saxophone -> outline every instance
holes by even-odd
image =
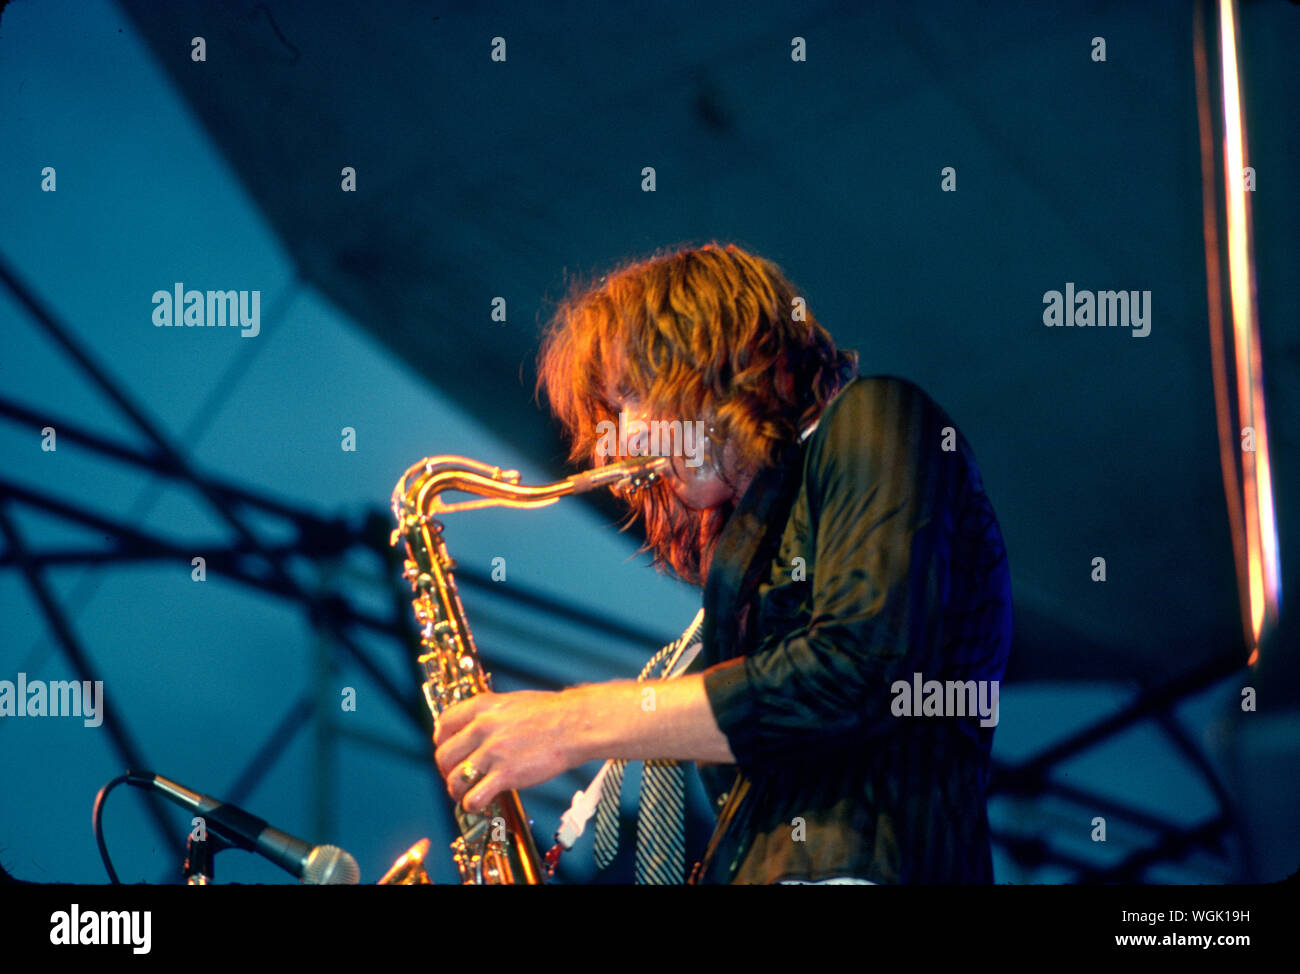
[[[392,494],[392,509],[398,525],[392,533],[390,544],[406,543],[404,578],[410,582],[423,652],[418,658],[426,678],[421,689],[434,718],[450,705],[491,689],[490,674],[485,672],[459,596],[453,573],[456,565],[448,553],[438,515],[487,507],[539,508],[553,504],[562,497],[603,487],[631,493],[649,486],[672,461],[664,456],[635,457],[609,464],[545,486],[522,486],[518,471],[501,469],[459,456],[435,456],[420,460],[403,474]],[[469,813],[457,802],[454,814],[460,834],[450,845],[463,885],[543,884],[555,866],[552,856],[544,867],[517,792],[511,791],[500,794],[482,813]],[[394,863],[379,885],[430,884],[424,861],[430,842],[423,838]],[[449,503],[441,496],[451,490],[476,495],[477,499]]]

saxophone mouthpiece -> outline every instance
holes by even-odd
[[[568,480],[573,486],[573,493],[582,493],[602,487],[620,488],[626,486],[634,491],[648,485],[671,465],[671,458],[651,456],[627,459],[575,475]]]

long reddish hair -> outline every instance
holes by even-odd
[[[674,248],[643,259],[629,260],[596,281],[573,280],[545,329],[539,358],[537,392],[544,392],[570,440],[570,461],[584,469],[601,465],[599,423],[618,421],[617,407],[606,398],[610,389],[623,389],[650,408],[652,416],[707,421],[722,439],[732,439],[744,469],[753,471],[775,462],[782,444],[790,444],[857,372],[857,352],[838,349],[779,267],[734,245],[713,242],[697,248]],[[688,509],[663,482],[631,497],[627,528],[641,515],[656,568],[696,585],[703,585],[718,537],[736,502],[706,511]]]

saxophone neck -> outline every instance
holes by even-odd
[[[647,486],[660,476],[671,463],[671,458],[654,456],[628,458],[545,485],[527,486],[521,484],[519,472],[491,466],[464,457],[436,456],[425,459],[410,468],[399,482],[393,493],[393,510],[400,524],[404,519],[491,507],[536,508],[549,505],[564,496],[606,487],[634,492]],[[448,502],[441,495],[452,490],[475,495],[475,500]]]

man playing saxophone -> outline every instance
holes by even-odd
[[[704,613],[699,655],[684,676],[603,683],[550,692],[484,693],[446,709],[436,724],[436,759],[453,799],[478,812],[504,790],[528,788],[593,759],[694,761],[720,819],[696,882],[992,883],[986,792],[993,726],[973,713],[916,713],[900,706],[899,684],[922,680],[998,687],[1012,637],[1010,577],[1005,548],[970,445],[947,414],[917,385],[897,377],[857,375],[857,353],[840,350],[778,267],[733,245],[712,244],[627,263],[595,284],[571,290],[548,325],[541,350],[538,385],[571,438],[571,460],[585,468],[608,461],[601,432],[623,418],[702,424],[704,463],[677,456],[658,484],[628,497],[631,518],[641,518],[656,567],[701,588]],[[647,439],[633,438],[629,453],[649,453]],[[653,709],[642,706],[647,687],[655,694]]]

